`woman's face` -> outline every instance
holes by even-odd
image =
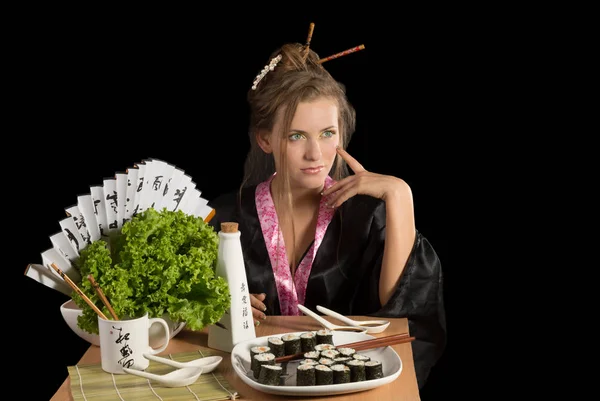
[[[313,101],[300,103],[293,118],[289,132],[280,136],[282,121],[281,114],[273,130],[275,134],[270,137],[277,171],[281,171],[282,156],[281,158],[282,146],[286,148],[287,156],[286,165],[290,179],[290,183],[293,189],[321,189],[337,155],[336,148],[339,142],[338,123],[338,108],[335,102],[326,98],[321,98]]]

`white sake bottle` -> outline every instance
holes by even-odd
[[[217,324],[210,325],[208,332],[208,347],[230,353],[237,343],[256,338],[256,335],[250,301],[250,295],[248,287],[240,237],[241,233],[238,229],[238,223],[232,222],[223,222],[218,234],[219,238],[218,255],[216,271],[217,276],[223,277],[227,281],[231,295],[231,305]]]

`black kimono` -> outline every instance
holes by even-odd
[[[315,255],[306,286],[304,306],[316,312],[316,305],[321,305],[345,315],[365,315],[377,317],[408,317],[410,334],[416,338],[412,343],[416,375],[420,389],[424,385],[431,369],[439,358],[446,345],[446,328],[441,264],[432,246],[422,234],[417,231],[415,242],[399,284],[390,300],[382,307],[379,300],[378,287],[384,247],[386,215],[385,204],[382,200],[363,195],[357,195],[344,202],[334,213]],[[256,185],[243,190],[240,203],[237,191],[223,195],[208,204],[217,212],[209,223],[219,232],[221,222],[229,221],[238,222],[250,294],[266,293],[267,314],[282,315],[272,266],[263,235],[255,201]]]

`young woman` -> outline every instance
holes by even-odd
[[[441,264],[432,246],[415,227],[411,189],[402,179],[368,171],[345,150],[355,129],[355,112],[347,99],[343,85],[334,80],[319,61],[319,56],[306,45],[286,44],[272,54],[269,63],[258,76],[248,94],[251,116],[249,133],[251,146],[245,165],[244,178],[239,191],[223,195],[210,203],[217,213],[210,223],[218,230],[222,221],[239,222],[249,288],[252,295],[253,316],[257,325],[268,315],[301,315],[297,305],[302,304],[312,310],[321,305],[346,315],[362,315],[409,318],[410,333],[417,338],[412,342],[419,387],[423,386],[431,368],[435,364],[444,348],[446,339]]]

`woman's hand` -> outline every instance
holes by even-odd
[[[251,305],[252,309],[252,313],[254,320],[254,325],[257,326],[259,325],[261,320],[265,320],[267,316],[263,313],[266,311],[266,307],[263,302],[267,296],[264,292],[260,294],[250,294]]]
[[[336,152],[340,155],[355,174],[344,178],[323,191],[322,195],[328,197],[327,201],[327,205],[333,208],[338,207],[348,199],[358,194],[362,194],[367,195],[384,200],[389,196],[396,196],[406,192],[408,185],[402,180],[393,176],[377,174],[368,171],[354,158],[350,154],[340,147],[338,147]]]

